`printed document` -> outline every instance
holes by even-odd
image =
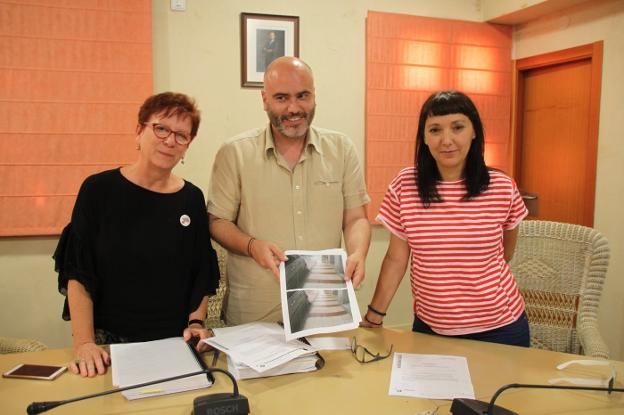
[[[317,362],[319,358],[316,354],[311,355],[304,355],[291,360],[286,363],[260,373],[252,369],[248,366],[242,363],[234,361],[230,356],[227,357],[228,369],[237,380],[264,377],[276,376],[294,373],[308,372],[317,370]]]
[[[300,356],[313,354],[317,351],[312,347],[298,340],[286,341],[283,328],[278,323],[255,322],[231,327],[213,329],[215,336],[210,338],[203,339],[204,342],[225,353],[235,361],[246,365],[257,372],[261,373],[281,365]]]
[[[183,338],[177,337],[154,341],[122,344],[114,344],[110,346],[112,366],[112,381],[114,386],[124,387],[179,375],[196,372],[203,369]],[[157,384],[141,388],[133,389],[122,392],[125,397],[130,400],[179,392],[209,387],[211,383],[205,374]]]
[[[287,261],[280,264],[280,281],[282,312],[285,335],[287,340],[320,333],[329,333],[350,330],[358,327],[361,318],[352,282],[344,280],[347,253],[341,249],[330,249],[319,251],[286,251]]]
[[[346,337],[312,337],[307,339],[311,346],[318,350],[347,350],[351,349],[351,339]]]
[[[466,357],[459,356],[427,355],[421,354],[395,353],[394,355],[389,392],[391,396],[405,396],[434,399],[475,398]]]

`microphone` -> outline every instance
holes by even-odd
[[[208,375],[214,372],[224,373],[229,377],[233,384],[233,393],[221,393],[202,396],[194,399],[194,415],[212,414],[216,413],[220,414],[245,415],[249,414],[249,406],[247,398],[239,393],[237,382],[230,372],[226,370],[218,368],[205,368],[199,371],[143,383],[110,390],[102,392],[65,400],[42,402],[33,402],[27,408],[28,415],[36,415],[62,405],[79,401],[98,397],[120,392],[127,390],[149,386],[156,384],[204,374]]]
[[[499,395],[506,390],[514,388],[549,389],[583,390],[592,391],[605,391],[609,393],[614,392],[624,392],[624,388],[613,388],[613,381],[610,381],[608,387],[573,386],[557,385],[523,384],[507,384],[498,389],[492,397],[489,403],[475,399],[457,398],[453,399],[450,410],[453,415],[518,415],[517,413],[496,405],[495,402]]]

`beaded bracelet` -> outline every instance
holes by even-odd
[[[252,243],[257,239],[253,237],[250,237],[250,238],[247,245],[247,255],[250,257],[252,257],[251,250]]]
[[[385,312],[381,312],[377,310],[374,308],[369,304],[367,309],[374,313],[385,318],[386,314]]]

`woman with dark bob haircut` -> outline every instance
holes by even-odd
[[[148,97],[139,110],[135,141],[138,159],[132,164],[92,175],[84,181],[79,191],[70,222],[63,231],[54,256],[60,292],[66,296],[63,319],[71,320],[75,359],[69,366],[74,373],[89,377],[104,373],[110,362],[108,353],[97,345],[124,342],[146,341],[178,336],[204,338],[210,335],[203,327],[209,295],[214,294],[218,285],[219,273],[215,252],[211,245],[204,196],[199,188],[173,174],[172,169],[183,159],[199,128],[200,114],[193,100],[183,94],[167,92]],[[207,347],[201,341],[197,350]]]
[[[413,331],[529,347],[529,332],[524,303],[508,264],[512,257],[517,237],[517,228],[527,211],[514,181],[501,172],[487,167],[484,158],[484,130],[477,108],[467,95],[456,91],[443,91],[432,94],[423,105],[419,118],[415,167],[403,169],[391,183],[376,218],[390,230],[391,236],[374,295],[362,325],[368,327],[381,327],[385,313],[402,279],[411,255],[410,273],[414,316]]]

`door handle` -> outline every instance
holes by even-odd
[[[538,205],[539,201],[538,198],[538,194],[534,193],[526,192],[521,192],[521,196],[525,205],[529,212],[529,216],[534,217],[538,217]]]

